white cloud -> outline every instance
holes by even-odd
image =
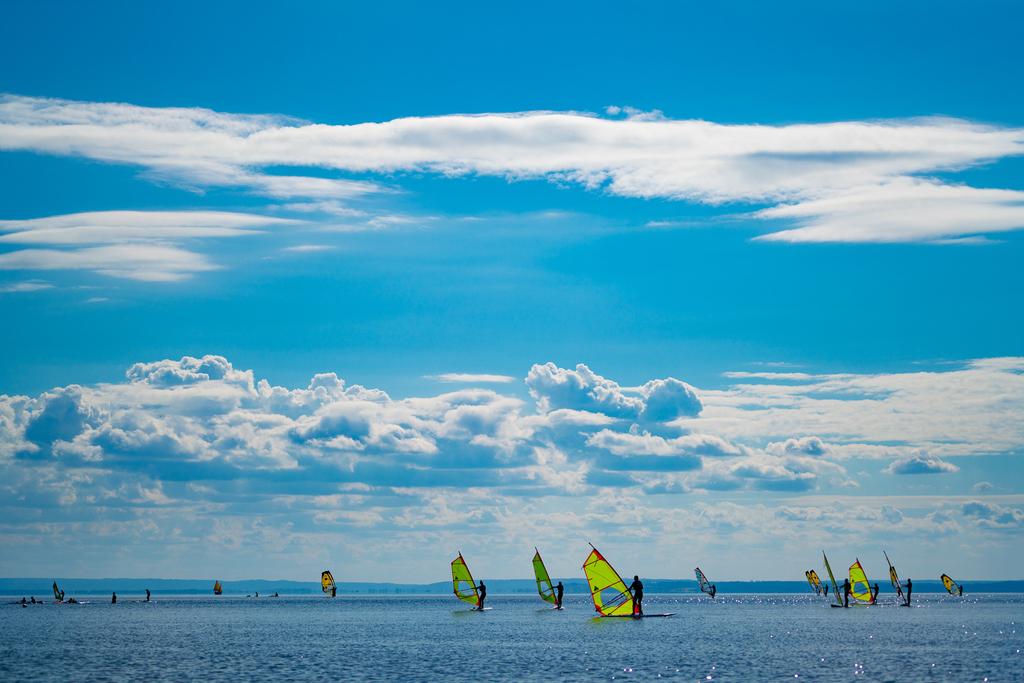
[[[890,474],[907,475],[944,473],[954,473],[959,471],[959,467],[930,455],[920,453],[895,460],[883,471]]]
[[[248,236],[254,234],[253,227],[294,224],[298,221],[252,214],[216,211],[106,211],[60,215],[24,220],[2,220],[0,226],[0,243],[66,245],[122,243],[128,241],[155,241],[171,239]]]
[[[428,379],[433,379],[441,382],[450,383],[509,383],[515,381],[514,377],[506,375],[479,373],[441,373],[443,374],[425,376]]]
[[[0,285],[0,293],[19,293],[39,291],[48,289],[52,289],[54,285],[45,281],[39,280],[26,280],[28,281],[15,282],[5,285]]]
[[[113,277],[152,282],[169,282],[187,279],[195,273],[218,269],[204,255],[175,247],[155,244],[128,244],[113,246],[93,247],[75,250],[29,249],[0,254],[0,270],[88,270]]]
[[[405,119],[349,125],[311,124],[281,117],[226,114],[203,109],[151,108],[122,104],[78,102],[7,95],[0,99],[0,148],[77,156],[144,167],[151,174],[196,186],[235,186],[270,196],[328,201],[382,191],[376,184],[339,178],[273,175],[263,170],[273,166],[316,167],[345,173],[421,171],[451,176],[471,174],[567,182],[628,197],[664,198],[714,204],[733,202],[780,204],[755,215],[760,217],[796,221],[798,228],[775,231],[768,239],[791,241],[919,241],[1021,228],[1020,193],[949,185],[925,178],[1024,153],[1024,131],[948,119],[917,119],[782,125],[727,125],[695,120],[673,120],[619,106],[607,111],[629,117],[612,119],[573,112],[529,112]]]
[[[789,242],[902,242],[935,241],[972,233],[999,233],[1024,227],[1024,192],[998,189],[982,189],[959,185],[946,184],[935,181],[904,178],[877,185],[853,188],[824,197],[789,205],[782,205],[759,211],[756,215],[761,218],[795,220],[799,227],[763,235],[758,239]]]

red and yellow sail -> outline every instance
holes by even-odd
[[[479,608],[479,592],[468,567],[460,552],[459,554],[451,563],[451,567],[454,593],[459,599],[472,605]]]
[[[632,616],[634,612],[634,604],[632,596],[621,578],[607,560],[594,548],[583,565],[583,569],[587,578],[596,611],[603,616]]]
[[[867,576],[858,558],[849,568],[849,578],[851,586],[851,596],[855,598],[858,602],[865,604],[874,604],[875,602]]]

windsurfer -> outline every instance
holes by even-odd
[[[557,609],[562,609],[562,604],[564,589],[563,582],[559,581],[556,587],[556,599],[555,604]]]
[[[849,598],[851,591],[851,586],[850,582],[848,578],[845,578],[843,586],[843,607],[845,608],[849,606]]]
[[[146,592],[146,602],[149,602],[151,598],[151,593],[149,589],[147,587]]]
[[[960,585],[958,585],[958,596],[962,596],[963,591],[963,587],[962,584]]]
[[[332,598],[336,597],[336,586],[333,586],[332,584],[331,592],[331,596]]]
[[[710,596],[714,599],[717,592],[717,589],[715,584],[711,584],[710,587]]]
[[[909,577],[906,582],[906,586],[905,597],[906,595],[905,604],[909,607],[911,602],[912,585],[912,581]]]
[[[827,596],[829,591],[829,586],[828,584],[824,584],[823,588],[824,592],[824,595]]]
[[[113,592],[112,594],[112,598],[111,602],[112,604],[116,604],[117,600],[116,592]]]
[[[876,602],[879,591],[879,586],[877,582],[873,585],[872,592],[872,602]]]
[[[484,603],[486,596],[486,587],[483,581],[481,580],[478,585],[478,589],[479,595],[478,605],[477,609],[483,612],[484,608]]]
[[[634,616],[643,616],[642,602],[643,600],[643,585],[636,574],[632,583],[629,588],[629,590],[632,595],[634,603]]]

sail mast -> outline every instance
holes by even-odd
[[[843,599],[840,595],[838,586],[824,551],[823,552],[823,558],[826,569],[831,581],[836,602],[838,606],[843,606]]]

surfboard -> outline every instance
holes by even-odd
[[[667,617],[674,616],[676,613],[648,613],[650,614],[636,615],[623,615],[619,614],[611,615],[606,615],[598,617],[603,619],[608,618],[638,619],[648,618]]]

